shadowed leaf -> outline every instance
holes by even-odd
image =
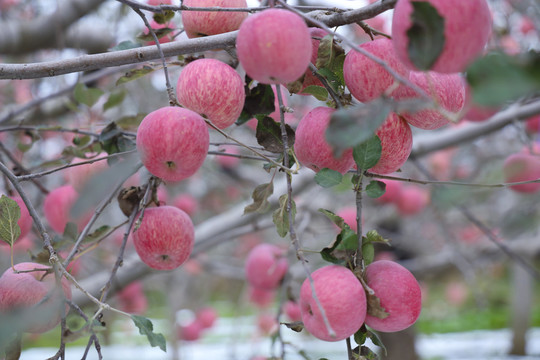
[[[314,179],[316,183],[322,187],[327,188],[332,187],[338,185],[342,182],[343,176],[342,174],[334,170],[327,168],[323,168],[315,175]]]
[[[287,211],[288,196],[289,195],[285,194],[279,197],[279,206],[273,214],[273,221],[276,226],[276,229],[279,236],[285,237],[289,231],[290,222],[289,221],[289,214]],[[292,204],[290,211],[291,211],[291,217],[294,223],[296,212],[296,205],[293,199]]]
[[[269,182],[271,183],[267,183],[259,185],[255,188],[252,194],[253,203],[252,203],[244,208],[244,214],[253,212],[257,212],[261,213],[267,211],[270,205],[268,199],[273,193],[274,188],[273,187],[273,182]]]
[[[267,151],[275,153],[283,153],[283,144],[281,130],[281,124],[268,117],[264,117],[263,119],[258,121],[256,133],[257,142],[267,150]],[[294,130],[287,124],[285,125],[287,136],[288,147],[292,148],[294,144],[295,136]]]
[[[6,196],[2,195],[0,198],[0,239],[2,240],[11,246],[13,246],[14,242],[18,239],[21,233],[21,229],[17,223],[21,215],[21,211],[19,206],[17,202]]]
[[[95,88],[90,88],[86,87],[83,83],[78,83],[75,87],[73,94],[76,101],[89,107],[92,107],[99,99],[104,93],[102,90]]]
[[[131,317],[134,323],[137,327],[141,335],[145,335],[148,339],[149,342],[152,347],[159,347],[162,351],[166,352],[166,342],[165,338],[162,334],[158,334],[154,333],[153,325],[151,321],[144,317],[137,315],[132,315]]]
[[[384,194],[386,190],[386,185],[385,183],[381,181],[373,180],[366,186],[366,193],[369,197],[374,198],[378,198]]]

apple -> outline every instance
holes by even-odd
[[[277,288],[287,271],[288,267],[288,263],[285,250],[275,245],[266,243],[264,244],[260,244],[253,248],[247,256],[244,268],[247,282],[253,287],[271,290]]]
[[[20,196],[15,196],[10,198],[15,201],[18,205],[20,209],[20,217],[17,223],[20,227],[21,231],[19,239],[21,239],[28,235],[32,227],[33,221],[32,217],[31,217],[27,208],[24,202]]]
[[[451,114],[457,114],[463,109],[465,101],[465,84],[460,74],[444,74],[433,72],[411,72],[409,75],[409,80],[422,89],[442,108]],[[436,109],[425,109],[414,113],[406,112],[399,113],[410,125],[427,130],[431,130],[439,128],[451,122],[444,114]],[[397,89],[393,95],[396,100],[410,99],[419,98],[419,94],[407,86],[402,86]]]
[[[172,29],[175,27],[169,23],[164,24],[160,24],[155,21],[156,20],[151,20],[149,23],[150,27],[154,30],[154,34],[157,30],[167,28]],[[174,40],[174,36],[173,32],[169,32],[169,33],[161,37],[159,37],[159,42],[160,44],[164,44]],[[154,40],[150,40],[146,42],[146,46],[154,45],[156,44]],[[144,36],[145,35],[149,35],[149,31],[147,27],[145,27],[143,31]]]
[[[202,332],[203,328],[202,328],[200,323],[196,320],[195,320],[186,325],[178,327],[177,334],[178,334],[178,338],[185,341],[195,341],[200,339]]]
[[[248,12],[229,12],[207,11],[181,11],[182,21],[186,33],[189,38],[199,37],[219,34],[237,30],[248,15]],[[246,0],[184,0],[182,5],[190,7],[216,7],[239,8],[247,8]]]
[[[357,51],[351,50],[346,56],[343,68],[343,74],[346,85],[352,95],[358,100],[362,102],[368,102],[382,96],[395,82],[394,77],[380,65]],[[397,58],[391,40],[385,38],[381,38],[361,44],[359,47],[387,63],[392,69],[403,77],[407,77],[409,71],[405,67]]]
[[[142,162],[151,174],[166,181],[175,182],[185,179],[193,175],[202,165],[206,157],[209,146],[209,136],[208,129],[204,120],[201,116],[190,110],[177,107],[163,107],[148,114],[142,121],[137,131],[136,146]]]
[[[311,37],[307,26],[300,16],[287,10],[272,8],[248,17],[240,27],[236,42],[237,55],[241,65],[251,78],[265,84],[278,84],[294,82],[304,74],[310,63],[312,51]]]
[[[180,104],[185,107],[198,113],[203,117],[207,118],[219,128],[223,129],[230,126],[237,120],[241,113],[244,105],[245,97],[244,82],[235,70],[228,65],[218,60],[212,59],[198,59],[188,64],[181,72],[177,84],[177,97]]]
[[[241,159],[239,157],[224,155],[216,155],[216,162],[224,169],[233,169],[237,167],[240,163]],[[221,153],[235,155],[240,155],[240,152],[238,146],[232,145],[226,145],[218,147]]]
[[[249,286],[248,291],[248,300],[253,304],[260,308],[265,308],[272,304],[276,296],[276,292],[275,289],[268,289]]]
[[[164,4],[162,5],[170,5],[172,4],[172,0],[149,0],[147,1],[148,5],[157,6]]]
[[[339,158],[335,158],[331,146],[326,142],[325,133],[327,128],[332,114],[335,110],[327,107],[317,107],[306,114],[301,120],[296,130],[294,149],[299,162],[316,172],[320,171],[323,168],[329,168],[343,174],[353,167],[354,161],[352,154],[352,149],[345,150]]]
[[[452,73],[463,72],[470,63],[482,53],[491,33],[492,23],[492,16],[486,0],[399,0],[394,9],[392,24],[392,41],[396,50],[397,57],[411,70],[419,70],[414,66],[409,57],[409,38],[408,33],[413,24],[412,22],[413,2],[429,2],[444,19],[444,45],[441,53],[429,70],[445,73]]]
[[[42,269],[37,271],[16,273],[11,267],[5,271],[0,278],[0,314],[7,314],[20,311],[17,320],[21,320],[19,324],[23,332],[36,333],[42,333],[51,330],[60,322],[64,297],[71,300],[71,288],[67,279],[62,278],[61,282],[62,286],[62,294],[56,286],[56,282],[54,273],[48,273],[42,270],[51,268],[48,266],[30,262],[24,262],[14,265],[15,271],[27,271],[37,269]],[[69,305],[65,304],[65,310],[66,314],[69,310]]]
[[[320,40],[329,34],[324,30],[320,28],[309,28],[311,38],[312,46],[312,53],[310,62],[315,66],[318,56],[318,52]],[[323,85],[319,79],[315,76],[310,68],[308,68],[305,73],[303,82],[301,90],[302,90],[309,86],[319,86],[323,87]],[[303,94],[301,91],[297,94],[302,95],[309,95],[307,94]]]
[[[108,165],[106,160],[103,160],[87,164],[79,165],[67,168],[64,173],[65,177],[67,183],[73,186],[76,191],[81,191],[90,179],[107,169]],[[76,158],[70,164],[78,164],[82,162],[89,160],[87,159]],[[100,158],[107,155],[106,153],[102,153],[95,157]],[[94,181],[100,181],[95,178]]]
[[[385,204],[390,203],[396,203],[401,195],[402,188],[402,184],[400,181],[392,180],[388,180],[378,180],[386,184],[385,193],[380,197],[375,199],[377,202]]]
[[[419,284],[413,275],[405,268],[401,265],[395,262],[386,260],[381,260],[374,262],[367,266],[364,273],[364,277],[367,284],[375,293],[375,296],[379,298],[381,306],[389,315],[383,319],[372,315],[368,313],[365,320],[365,324],[375,330],[383,332],[395,332],[403,330],[409,327],[416,322],[420,314],[422,301],[421,296],[421,290]]]
[[[504,178],[506,183],[535,180],[540,179],[540,158],[539,156],[524,152],[509,155],[504,162],[503,169]],[[530,183],[510,186],[510,189],[517,192],[524,193],[535,193],[540,190],[540,182]]]
[[[536,115],[529,118],[525,121],[525,127],[528,133],[533,134],[540,135],[540,115]]]
[[[119,307],[122,311],[133,314],[144,314],[148,307],[148,301],[143,289],[142,282],[138,281],[135,281],[125,287],[119,292],[117,294],[118,299]]]
[[[283,311],[292,322],[301,321],[301,310],[300,306],[297,302],[290,300],[288,300],[283,306]]]
[[[334,265],[328,265],[311,273],[317,297],[336,336],[330,335],[318,306],[313,296],[311,285],[308,278],[303,282],[300,292],[300,304],[302,320],[306,330],[319,339],[326,341],[338,341],[347,338],[355,333],[362,325],[366,316],[367,305],[365,292],[359,280],[350,270],[342,266]]]
[[[275,316],[271,314],[265,314],[259,314],[257,317],[257,326],[260,332],[264,335],[270,335],[276,333],[279,325]]]
[[[92,215],[91,211],[77,219],[73,219],[70,213],[72,207],[78,199],[78,192],[70,185],[64,185],[53,190],[46,196],[43,205],[43,212],[51,228],[58,233],[63,233],[66,225],[69,222],[77,223],[79,231],[83,229],[90,219]]]
[[[351,229],[352,230],[356,232],[358,228],[357,225],[357,219],[356,221],[357,214],[357,210],[355,206],[350,206],[342,208],[335,214],[337,215],[344,219],[344,221]]]
[[[206,307],[198,310],[196,314],[196,318],[197,320],[200,324],[203,329],[207,329],[212,327],[215,323],[218,317],[218,313],[217,312],[214,308],[210,307]]]
[[[173,205],[177,207],[185,212],[191,217],[198,211],[199,204],[197,199],[191,195],[187,193],[182,193],[184,194],[180,194],[173,200]]]
[[[396,203],[397,208],[399,213],[404,216],[410,216],[415,215],[423,211],[428,205],[430,200],[430,196],[429,192],[425,189],[415,186],[405,186],[401,191],[401,193]]]
[[[193,248],[194,240],[194,227],[192,221],[186,213],[176,207],[170,206],[159,206],[161,207],[147,208],[139,228],[133,232],[133,241],[137,253],[143,262],[152,268],[160,270],[171,270],[176,268],[183,264],[189,257]]]
[[[412,150],[412,132],[410,127],[404,119],[394,113],[390,113],[388,117],[377,130],[375,134],[380,138],[382,147],[381,156],[377,164],[368,171],[379,174],[388,174],[397,171],[407,160]]]

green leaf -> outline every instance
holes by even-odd
[[[335,155],[339,156],[344,150],[354,147],[373,137],[377,129],[385,120],[390,112],[390,106],[387,99],[379,98],[368,103],[335,111],[332,115],[329,125],[326,131],[326,139],[334,151]]]
[[[236,123],[240,125],[248,121],[258,115],[269,115],[275,111],[275,96],[271,86],[259,83],[254,88],[250,89],[249,86],[252,80],[247,75],[245,81],[246,85],[245,88],[246,96],[242,112]]]
[[[312,95],[318,100],[322,101],[326,101],[329,95],[328,91],[324,87],[315,85],[310,85],[305,88],[301,93],[303,94],[307,94]]]
[[[87,146],[91,143],[92,138],[90,136],[86,135],[84,136],[77,136],[73,138],[72,143],[78,147],[81,148],[83,148]]]
[[[354,335],[354,341],[359,345],[363,345],[367,339],[368,338],[367,333],[367,329],[366,331],[365,326],[362,326]]]
[[[355,232],[349,228],[344,228],[338,236],[341,237],[341,240],[336,248],[336,250],[352,250],[356,251],[358,247],[358,237],[356,233],[357,232]]]
[[[372,180],[366,187],[366,193],[369,197],[374,198],[378,198],[383,195],[384,195],[386,189],[386,185],[383,181]]]
[[[138,115],[125,116],[115,121],[118,127],[119,127],[124,130],[136,130],[144,118],[147,114],[142,113],[136,114]]]
[[[121,92],[112,93],[108,98],[106,102],[103,106],[103,111],[105,111],[121,104],[125,98],[127,93],[125,91],[121,91]]]
[[[289,214],[287,211],[288,196],[289,195],[285,194],[279,197],[279,206],[273,214],[273,221],[276,226],[277,233],[282,237],[284,237],[288,234],[290,224],[289,219]],[[291,211],[291,217],[294,223],[296,212],[296,205],[293,199],[292,204],[290,211]]]
[[[153,29],[153,31],[158,39],[159,39],[167,35],[173,31],[173,29],[166,27],[165,28]],[[147,33],[143,33],[137,36],[137,40],[145,42],[148,41],[154,41],[154,37],[149,32]]]
[[[156,70],[156,69],[153,68],[148,66],[144,66],[140,69],[137,69],[131,70],[125,73],[125,75],[121,77],[117,80],[115,85],[118,86],[125,83],[138,79]]]
[[[159,347],[162,351],[166,352],[166,342],[165,337],[161,334],[157,334],[153,332],[153,326],[152,322],[148,319],[144,317],[137,315],[131,315],[132,320],[139,330],[140,334],[147,337],[149,342],[152,347]]]
[[[157,24],[165,24],[172,20],[175,15],[175,12],[171,10],[166,10],[161,13],[155,12],[157,13],[154,13],[153,18]]]
[[[336,225],[341,229],[344,229],[345,227],[349,227],[345,222],[343,218],[337,215],[331,211],[324,209],[320,208],[317,210],[326,216]]]
[[[65,227],[64,230],[63,235],[63,239],[72,242],[76,242],[76,241],[78,237],[78,225],[72,222],[68,222]]]
[[[103,149],[107,154],[111,154],[128,151],[134,149],[135,149],[136,145],[134,140],[123,133],[121,129],[120,130],[115,122],[111,122],[102,130],[97,140],[102,144]],[[108,161],[109,165],[115,161]]]
[[[390,242],[390,240],[386,239],[377,232],[377,230],[369,230],[365,237],[366,241],[373,243],[380,243],[389,244]]]
[[[271,183],[267,183],[259,185],[255,188],[252,194],[253,203],[247,205],[244,209],[244,214],[253,212],[257,212],[262,213],[267,211],[270,206],[268,199],[273,193],[274,188],[273,186],[273,182],[269,182]]]
[[[444,31],[445,27],[445,19],[439,13],[434,6],[428,2],[412,1],[413,11],[411,15],[411,26],[407,32],[409,40],[408,49],[409,60],[420,70],[429,70],[434,64],[441,54],[444,47],[445,41]]]
[[[89,107],[92,107],[99,99],[104,93],[102,90],[95,88],[90,88],[86,87],[83,83],[79,83],[75,86],[73,94],[76,101]]]
[[[121,42],[115,46],[109,49],[109,51],[118,51],[131,49],[141,47],[141,44],[130,41],[123,41]]]
[[[502,53],[492,53],[478,59],[469,66],[467,70],[467,80],[472,90],[472,95],[474,103],[485,106],[494,106],[501,105],[505,102],[517,99],[532,93],[540,91],[540,52],[529,51],[529,53],[512,56]]]
[[[359,169],[367,170],[375,166],[378,162],[381,156],[382,149],[382,145],[380,140],[378,136],[374,134],[374,136],[358,145],[353,148],[353,157]]]
[[[374,345],[381,347],[384,351],[385,356],[387,356],[387,350],[384,344],[377,333],[372,331],[367,330],[367,336],[370,338]]]
[[[371,360],[375,360],[379,359],[378,355],[374,352],[368,347],[363,345],[363,346],[360,347],[360,359]]]
[[[343,178],[342,174],[334,170],[327,168],[323,168],[315,175],[314,179],[316,183],[322,187],[327,188],[335,186],[340,184]]]
[[[338,56],[334,58],[328,68],[333,74],[335,74],[341,86],[344,87],[345,85],[343,71],[343,66],[346,56],[342,50],[342,53]]]
[[[318,50],[317,57],[315,65],[317,69],[324,68],[330,65],[332,59],[334,54],[333,49],[334,48],[333,43],[333,36],[334,35],[330,34],[325,36],[320,40]]]
[[[267,151],[275,153],[283,153],[283,144],[281,130],[281,124],[275,121],[271,118],[265,116],[263,119],[258,121],[256,132],[256,136],[257,142],[267,150]],[[294,144],[295,136],[294,130],[287,124],[285,125],[287,136],[288,147],[292,148]]]
[[[331,88],[337,93],[342,93],[341,88],[343,87],[343,83],[338,75],[331,70],[327,68],[321,68],[319,69],[318,69],[317,73],[326,79]]]
[[[364,262],[366,266],[372,263],[374,259],[375,253],[374,244],[370,242],[366,242],[362,244],[362,256],[364,260]]]
[[[21,233],[21,229],[17,223],[21,215],[21,211],[19,206],[16,201],[4,195],[0,196],[0,239],[12,246],[19,237]]]

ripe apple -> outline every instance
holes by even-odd
[[[194,320],[187,325],[181,326],[177,329],[178,338],[185,341],[195,341],[200,339],[203,330],[200,323],[196,320]]]
[[[143,219],[139,228],[133,232],[133,241],[136,250],[142,261],[152,268],[160,270],[171,270],[176,268],[183,264],[189,257],[193,248],[194,240],[194,227],[192,221],[186,213],[176,207],[170,206],[159,206],[161,207],[148,208],[145,210]]]
[[[301,120],[296,130],[294,149],[298,160],[304,165],[316,172],[320,171],[323,168],[329,168],[339,172],[344,173],[351,169],[354,163],[352,155],[352,149],[344,151],[340,158],[335,158],[332,149],[326,140],[325,133],[329,123],[331,115],[335,110],[327,107],[317,107],[305,115]]]
[[[22,321],[17,325],[21,326],[21,331],[32,333],[42,333],[51,330],[60,322],[64,297],[70,300],[72,295],[70,285],[67,279],[62,278],[61,282],[63,294],[57,288],[54,273],[48,273],[44,271],[38,271],[15,273],[11,267],[4,272],[0,278],[0,314],[10,313],[20,311],[17,320]],[[26,262],[14,265],[16,271],[27,271],[37,269],[51,269],[48,266],[36,263]],[[69,305],[65,305],[65,312],[69,312]],[[42,302],[45,297],[49,298]]]
[[[216,161],[222,168],[227,169],[233,169],[237,167],[240,163],[241,159],[239,157],[223,155],[216,155]],[[219,147],[219,151],[225,154],[240,155],[240,151],[238,146],[232,145],[225,145]]]
[[[344,219],[345,222],[351,229],[352,230],[356,232],[358,228],[357,226],[357,222],[356,218],[357,214],[357,210],[355,206],[349,206],[342,208],[335,214],[337,215]]]
[[[273,334],[278,331],[277,330],[279,325],[275,316],[271,314],[263,313],[264,314],[259,314],[257,317],[257,326],[261,334],[265,335],[269,335]]]
[[[426,189],[415,186],[405,186],[402,190],[397,202],[396,203],[397,208],[400,214],[404,216],[411,216],[419,213],[424,210],[429,203],[430,199],[430,194]]]
[[[133,314],[144,314],[148,307],[148,301],[143,289],[142,282],[138,281],[135,281],[125,287],[119,292],[117,294],[118,299],[119,307],[122,311]]]
[[[170,5],[172,4],[172,0],[149,0],[146,2],[150,5],[154,6],[158,6],[163,4],[164,5]]]
[[[413,10],[412,2],[429,2],[444,19],[444,46],[441,53],[429,70],[445,73],[463,72],[470,63],[481,54],[491,34],[492,20],[491,13],[486,0],[399,0],[394,9],[392,24],[392,41],[395,47],[398,58],[411,70],[417,70],[409,58],[409,37],[407,33],[413,25],[411,17]]]
[[[540,115],[536,115],[527,119],[525,122],[525,127],[528,133],[539,135],[540,135]]]
[[[376,131],[376,135],[380,138],[382,147],[381,157],[376,165],[368,171],[380,174],[388,174],[397,171],[407,160],[412,150],[412,132],[410,127],[404,119],[394,113],[390,113],[388,117]]]
[[[539,156],[524,152],[509,155],[504,162],[503,169],[504,178],[506,183],[535,180],[540,179],[540,158]],[[535,183],[530,183],[510,186],[510,189],[522,193],[534,193],[540,190],[540,182]]]
[[[197,199],[191,195],[186,193],[183,193],[178,195],[173,202],[173,205],[177,207],[185,212],[191,217],[198,211],[198,207],[199,207]]]
[[[293,82],[302,76],[308,67],[310,62],[312,51],[311,37],[307,26],[301,16],[286,10],[273,8],[258,13],[247,18],[240,27],[236,43],[238,59],[246,72],[251,78],[265,84],[277,84]]]
[[[271,290],[278,287],[288,268],[288,262],[286,258],[286,251],[278,246],[271,244],[259,244],[251,250],[247,257],[245,264],[245,269],[246,279],[252,287],[261,288]]]
[[[368,313],[365,320],[366,325],[378,331],[385,332],[395,332],[403,330],[409,327],[418,319],[421,309],[421,289],[415,277],[405,268],[398,263],[386,260],[382,260],[374,262],[366,267],[364,274],[365,281],[379,299],[381,307],[390,315],[383,319],[373,316]]]
[[[463,109],[465,101],[465,84],[460,74],[444,74],[433,72],[411,72],[409,75],[409,80],[421,88],[441,107],[447,112],[457,114]],[[444,114],[436,109],[425,109],[414,113],[402,112],[400,115],[411,125],[422,129],[431,130],[439,128],[451,122]],[[410,88],[405,86],[401,86],[394,92],[394,98],[398,100],[419,98],[418,94]]]
[[[51,228],[58,233],[63,233],[66,225],[69,222],[77,223],[79,231],[83,229],[90,219],[93,213],[89,212],[78,219],[73,219],[70,213],[72,207],[75,203],[79,195],[72,185],[64,185],[53,190],[46,196],[43,205],[43,212]]]
[[[88,164],[79,165],[72,167],[67,168],[64,173],[65,177],[67,183],[73,186],[75,190],[80,191],[83,189],[86,184],[92,177],[97,175],[108,168],[107,161],[103,160]],[[70,164],[78,164],[82,162],[87,161],[87,159],[76,158]],[[99,158],[104,156],[107,154],[103,153],[96,156]]]
[[[208,129],[204,120],[201,116],[190,110],[177,107],[163,107],[148,114],[141,123],[137,131],[136,145],[142,162],[150,173],[164,180],[173,182],[182,180],[191,176],[201,167],[206,157],[209,146],[209,136]]]
[[[343,73],[346,86],[354,97],[361,102],[368,102],[377,98],[384,94],[387,89],[393,85],[395,81],[394,77],[380,65],[357,51],[351,50],[346,56],[343,68]],[[381,38],[361,44],[359,47],[384,61],[394,70],[399,74],[406,77],[409,72],[402,63],[397,59],[391,40],[385,38]]]
[[[196,112],[212,121],[218,128],[223,129],[231,125],[237,120],[241,113],[244,105],[245,97],[245,93],[243,80],[233,68],[226,64],[218,60],[212,59],[199,59],[188,64],[181,72],[177,84],[177,97],[180,104],[185,107]]]
[[[276,293],[275,289],[269,289],[260,288],[249,286],[248,291],[248,301],[260,308],[265,308],[271,305],[276,297]]]
[[[215,323],[218,317],[218,313],[217,312],[214,308],[210,307],[204,307],[206,308],[201,308],[196,314],[196,318],[197,320],[200,324],[203,329],[207,329],[212,327]]]
[[[310,62],[315,65],[317,60],[320,41],[319,39],[325,38],[324,37],[329,34],[324,30],[320,28],[309,28],[311,38],[312,46],[312,53]],[[320,80],[313,74],[312,70],[308,68],[305,73],[304,78],[302,85],[302,90],[309,86],[323,86]],[[301,90],[298,94],[303,95],[309,95],[307,94],[303,94]]]
[[[400,197],[402,189],[402,185],[400,181],[390,180],[378,180],[386,184],[385,193],[380,197],[375,199],[377,202],[386,204],[389,203],[396,203]]]
[[[283,309],[283,311],[292,322],[301,321],[302,317],[301,316],[301,310],[300,306],[297,302],[290,300],[289,300],[284,304]]]
[[[300,304],[302,320],[306,330],[319,339],[326,341],[337,341],[342,340],[354,334],[362,325],[366,316],[366,295],[360,282],[350,270],[342,266],[334,265],[329,265],[315,271],[311,274],[314,284],[316,295],[336,336],[330,336],[318,306],[313,296],[311,285],[308,278],[302,283],[300,294]]]
[[[32,227],[33,221],[25,204],[21,197],[17,196],[10,198],[15,201],[19,205],[21,215],[17,223],[21,229],[21,233],[19,239],[24,238],[30,231]]]
[[[248,12],[229,12],[207,11],[181,11],[182,21],[186,33],[189,38],[199,37],[219,34],[237,30],[248,15]],[[247,8],[246,0],[184,0],[183,5],[190,7],[210,7]]]

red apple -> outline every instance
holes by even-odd
[[[237,157],[225,155],[217,155],[216,158],[217,163],[224,169],[232,169],[236,167],[240,164],[241,159]],[[221,153],[235,155],[240,155],[240,152],[238,146],[232,145],[223,145],[225,146],[220,146],[219,150]]]
[[[344,173],[351,169],[354,163],[352,155],[352,149],[344,151],[340,158],[335,158],[332,149],[326,140],[325,133],[329,123],[331,115],[335,110],[327,107],[317,107],[305,115],[301,120],[296,130],[296,134],[294,148],[298,161],[304,165],[317,172],[323,168],[329,168],[339,172]]]
[[[345,207],[340,209],[336,214],[337,215],[344,219],[345,222],[351,229],[352,230],[356,232],[358,228],[357,226],[357,222],[356,218],[357,214],[357,210],[355,206],[351,206],[349,207]]]
[[[245,97],[245,93],[243,80],[233,68],[226,64],[218,60],[212,59],[199,59],[188,64],[181,72],[177,84],[177,97],[180,104],[185,107],[196,112],[212,121],[218,128],[223,129],[231,125],[237,120],[241,113],[244,105]]]
[[[272,244],[260,244],[251,250],[245,262],[245,269],[246,279],[252,287],[261,288],[269,290],[274,289],[279,286],[280,283],[288,269],[288,263],[286,257],[286,251]]]
[[[378,180],[386,183],[385,193],[381,196],[375,200],[380,203],[396,203],[400,197],[402,189],[402,185],[400,181],[390,180]]]
[[[525,127],[527,131],[528,132],[532,134],[540,135],[540,115],[536,115],[527,119],[525,123]]]
[[[520,152],[511,155],[507,157],[503,165],[503,172],[506,183],[535,180],[540,179],[540,157],[536,155],[532,155],[524,152]],[[514,191],[522,193],[534,193],[540,190],[540,182],[531,183],[516,185],[509,187]]]
[[[133,232],[133,241],[137,252],[142,261],[152,268],[160,270],[171,270],[177,268],[187,260],[191,253],[194,242],[194,227],[192,221],[186,213],[176,207],[170,206],[159,206],[161,207],[148,208],[145,210],[143,219],[139,228]]]
[[[184,193],[185,194],[180,194],[177,196],[173,202],[173,205],[177,207],[187,213],[190,217],[194,215],[198,210],[199,205],[198,204],[198,200],[190,194]]]
[[[21,197],[16,196],[11,198],[13,200],[17,203],[20,209],[20,217],[17,223],[21,229],[21,233],[19,239],[21,239],[28,235],[32,227],[33,221],[25,204]]]
[[[204,307],[206,308],[201,308],[196,314],[196,318],[197,320],[200,324],[203,329],[207,329],[212,327],[215,323],[218,317],[218,313],[217,312],[214,308],[210,307]]]
[[[247,18],[240,27],[236,43],[238,59],[246,72],[251,78],[265,84],[277,84],[293,82],[304,74],[310,62],[312,50],[311,39],[308,28],[303,19],[295,13],[281,9],[268,9]]]
[[[81,191],[90,179],[107,169],[108,165],[106,160],[102,160],[93,163],[74,166],[66,169],[64,174],[67,183],[73,186],[74,190]],[[78,164],[82,162],[87,161],[88,159],[75,158],[70,164]],[[107,155],[106,153],[102,153],[97,156],[97,159]],[[96,178],[93,178],[94,181],[100,181]]]
[[[65,312],[69,312],[69,305],[63,305],[63,298],[71,299],[71,288],[67,279],[62,278],[62,294],[56,286],[56,282],[54,273],[48,273],[44,271],[38,271],[15,273],[11,267],[4,272],[0,278],[0,314],[7,314],[21,310],[17,319],[21,320],[20,326],[22,326],[22,331],[32,333],[42,333],[51,330],[60,322],[62,310],[62,306],[65,306]],[[16,271],[27,271],[37,269],[51,269],[48,266],[36,263],[25,262],[14,265]],[[45,297],[49,298],[42,302]]]
[[[149,24],[155,33],[157,30],[166,28],[173,29],[174,27],[172,24],[168,23],[164,24],[160,24],[155,21],[156,20],[151,20]],[[160,44],[164,44],[174,40],[174,34],[171,32],[159,38],[159,42]],[[157,44],[152,40],[150,40],[145,43],[149,46]],[[145,27],[143,31],[144,36],[145,35],[149,35],[149,31],[147,27]]]
[[[300,306],[297,302],[289,300],[285,303],[283,307],[283,311],[292,322],[301,321],[301,310]]]
[[[257,317],[257,326],[260,332],[264,335],[269,335],[273,334],[278,331],[277,330],[279,325],[275,316],[271,314],[259,314]]]
[[[276,292],[274,288],[269,290],[264,288],[259,288],[250,286],[248,289],[248,300],[253,304],[260,308],[265,308],[271,305],[276,297]]]
[[[196,320],[193,321],[187,325],[178,327],[177,333],[179,339],[187,341],[195,341],[200,339],[202,331],[203,330],[200,323]]]
[[[383,319],[367,314],[365,321],[366,325],[378,331],[385,332],[395,332],[403,330],[414,324],[420,315],[421,307],[421,289],[416,279],[407,269],[395,262],[384,260],[374,262],[366,267],[364,274],[365,281],[379,299],[381,307],[390,315]]]
[[[360,282],[350,270],[344,267],[336,265],[329,265],[315,271],[311,274],[314,284],[316,295],[336,336],[331,336],[326,326],[321,313],[312,293],[311,285],[308,278],[302,283],[300,294],[300,304],[302,320],[306,330],[319,339],[326,341],[337,341],[342,340],[354,334],[362,325],[366,316],[366,298],[364,290]]]
[[[148,301],[146,296],[141,281],[135,281],[123,288],[117,295],[119,304],[118,305],[121,310],[133,314],[144,314],[148,307]]]
[[[150,173],[164,180],[173,182],[182,180],[191,176],[201,167],[206,157],[209,146],[209,136],[208,129],[204,120],[201,116],[190,110],[177,107],[165,107],[149,113],[142,121],[138,129],[136,143],[139,154],[143,163]]]
[[[413,10],[412,2],[427,2],[436,9],[440,16],[444,18],[444,33],[445,41],[441,54],[429,70],[445,73],[463,72],[470,63],[481,54],[491,34],[492,20],[491,13],[485,0],[399,0],[394,9],[392,25],[392,41],[395,47],[398,58],[408,67],[412,70],[417,70],[409,58],[409,38],[408,33],[413,24],[411,17]]]
[[[248,12],[229,12],[207,11],[181,11],[182,21],[186,33],[189,38],[199,37],[219,34],[237,30],[248,15]],[[190,7],[216,7],[239,8],[247,8],[246,0],[184,0],[183,5]]]
[[[426,189],[415,186],[407,186],[402,189],[399,199],[396,204],[398,210],[401,215],[406,216],[416,215],[425,209],[429,203],[430,199],[430,194]]]
[[[354,97],[361,102],[367,102],[376,99],[382,95],[394,84],[395,80],[393,76],[380,65],[359,52],[352,50],[347,54],[343,67],[343,73],[346,86]],[[394,70],[405,78],[409,72],[397,58],[391,40],[384,38],[360,44],[361,48],[384,61]]]
[[[43,212],[51,228],[58,233],[63,233],[66,225],[69,222],[77,223],[79,231],[83,229],[90,219],[92,213],[89,212],[78,219],[73,219],[70,213],[72,207],[75,203],[79,195],[71,185],[65,185],[51,191],[45,198],[43,205]]]
[[[309,28],[311,38],[312,46],[312,53],[310,62],[315,65],[317,60],[320,40],[329,34],[324,30],[320,28]],[[308,68],[305,73],[304,78],[302,85],[302,90],[309,86],[323,86],[320,80],[313,74],[312,70]],[[303,94],[301,90],[298,94],[303,95],[309,95],[307,94]]]

